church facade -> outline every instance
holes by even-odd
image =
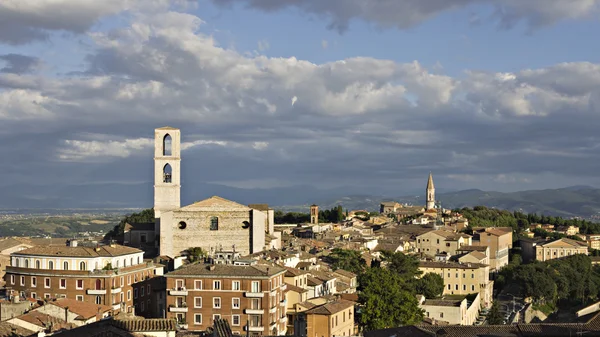
[[[154,192],[155,234],[158,239],[159,255],[174,257],[184,255],[186,250],[193,247],[201,247],[208,253],[220,250],[235,251],[243,255],[255,253],[263,250],[266,244],[265,239],[267,234],[273,235],[273,210],[266,208],[256,209],[216,196],[182,207],[180,206],[181,176],[181,135],[179,129],[168,127],[155,129],[155,177]]]

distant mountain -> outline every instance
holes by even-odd
[[[471,207],[479,205],[501,209],[516,210],[524,212],[567,217],[578,216],[589,216],[600,212],[600,189],[588,186],[574,186],[559,189],[533,190],[506,193],[473,189],[452,192],[438,193],[436,197],[444,208],[454,208]],[[397,201],[404,204],[415,205],[425,205],[425,195],[419,196],[404,196],[393,198],[370,196],[351,196],[329,200],[321,204],[321,208],[329,208],[340,204],[347,209],[363,209],[377,212],[382,201]],[[284,209],[298,210],[297,206],[285,206]]]
[[[264,189],[245,189],[216,184],[196,183],[184,184],[182,191],[182,206],[214,195],[218,195],[244,204],[257,203],[267,203],[282,210],[307,211],[310,204],[317,203],[323,209],[341,205],[346,209],[361,209],[377,211],[381,202],[393,200],[410,205],[425,205],[424,194],[393,197],[367,195],[351,188],[322,190],[307,186],[298,186]],[[123,184],[114,183],[79,185],[45,185],[23,184],[4,186],[0,188],[0,209],[5,208],[144,208],[151,207],[153,203],[153,184],[149,183]],[[451,192],[438,193],[437,198],[444,208],[457,208],[481,205],[503,209],[516,210],[569,217],[574,216],[588,216],[600,212],[600,189],[588,186],[573,186],[559,189],[534,190],[506,193],[474,189]]]

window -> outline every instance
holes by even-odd
[[[29,260],[27,259],[25,259],[25,268],[29,268]]]
[[[49,293],[45,293],[44,296],[44,298],[49,299],[51,298],[51,295]]]
[[[35,299],[37,298],[37,294],[34,292],[32,292],[31,295],[32,298]]]
[[[36,277],[32,277],[31,280],[31,285],[32,287],[36,287],[37,285],[37,281]]]
[[[218,217],[211,217],[210,220],[210,230],[218,230]]]
[[[463,291],[466,291],[466,285],[463,285]]]
[[[472,275],[472,279],[474,279],[474,273],[472,273],[471,277]]]
[[[183,221],[181,221],[180,223],[179,221],[178,228],[182,230],[186,228],[187,226],[187,224]]]
[[[131,285],[131,275],[128,275],[127,278],[127,284],[130,285]]]
[[[171,156],[172,154],[172,137],[168,134],[166,134],[163,139],[163,156]]]
[[[147,288],[147,294],[150,295],[151,291],[151,287],[148,283]]]
[[[195,314],[194,317],[194,324],[199,325],[203,324],[202,323],[202,314]]]
[[[36,260],[35,263],[35,268],[37,269],[41,269],[41,262],[38,260]]]
[[[120,286],[123,287],[124,285],[124,277],[122,277],[124,276],[120,277]]]
[[[63,266],[63,270],[69,270],[69,263],[66,261],[64,261]]]
[[[45,278],[45,282],[44,287],[46,288],[50,288],[51,286],[51,279],[49,278]]]
[[[128,301],[131,300],[131,290],[128,290],[127,293],[127,299]]]
[[[440,314],[440,318],[443,318],[444,316],[442,311]]]
[[[458,284],[455,285],[455,290],[458,290],[459,288]]]
[[[240,315],[232,315],[232,325],[235,326],[239,326],[240,324]]]
[[[232,290],[234,290],[239,291],[240,289],[240,281],[233,281],[232,284]]]
[[[213,316],[213,320],[220,319],[221,317],[221,315],[219,314],[214,314]]]
[[[10,280],[11,284],[15,284],[15,275],[10,275]]]
[[[66,289],[66,279],[60,279],[59,284],[59,288],[62,289]]]
[[[54,263],[53,261],[49,261],[48,264],[48,269],[52,270],[53,268],[54,270]]]
[[[213,290],[221,290],[221,281],[216,280],[214,281],[213,282]]]
[[[138,290],[136,287],[134,290],[134,299],[137,299],[138,295]]]
[[[76,289],[83,289],[83,280],[79,279],[76,282]]]
[[[474,290],[475,292],[475,285],[473,285],[471,287],[473,292]]]
[[[221,308],[221,298],[219,297],[213,297],[213,308]]]
[[[182,280],[176,280],[176,290],[183,290],[184,288],[184,281]]]
[[[172,169],[170,165],[171,164],[166,164],[163,169],[163,183],[171,183],[172,181]]]
[[[145,289],[142,285],[141,290],[141,295],[139,296],[143,296],[141,297],[145,296]]]
[[[141,310],[142,312],[145,311],[145,305],[143,301],[141,303]]]
[[[194,307],[197,308],[202,308],[202,297],[194,297]]]
[[[202,280],[195,280],[194,285],[195,289],[197,290],[201,290],[202,288]]]
[[[95,303],[97,304],[101,304],[102,302],[101,296],[96,296]]]
[[[235,309],[239,309],[240,307],[240,298],[232,298],[232,308]]]
[[[86,264],[83,260],[81,263],[80,261],[79,269],[82,271],[86,270]]]
[[[141,234],[140,237],[140,242],[142,243],[146,243],[147,241],[147,239],[146,234]]]
[[[83,302],[84,298],[83,300],[83,295],[76,295],[76,301],[80,301]]]
[[[260,292],[260,282],[258,281],[252,281],[251,293],[252,292],[256,293]]]

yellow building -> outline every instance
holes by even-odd
[[[338,300],[317,306],[305,311],[303,314],[305,315],[307,327],[307,337],[322,337],[345,336],[351,336],[355,334],[354,313],[354,307],[355,303],[347,300],[339,299]]]
[[[536,251],[535,259],[539,261],[545,261],[553,259],[560,258],[577,254],[583,254],[588,255],[588,248],[587,243],[582,241],[578,241],[566,238],[562,238],[548,243],[540,244],[535,247],[535,253]]]
[[[493,282],[489,278],[489,266],[484,264],[474,263],[444,262],[432,261],[420,261],[419,268],[424,274],[431,273],[435,273],[441,276],[444,281],[444,295],[465,295],[479,293],[481,297],[482,306],[489,307],[492,303]]]
[[[472,244],[472,240],[470,235],[444,230],[433,230],[418,236],[417,235],[416,244],[417,252],[423,253],[430,256],[434,256],[438,253],[445,252],[455,256],[460,247]]]
[[[512,247],[512,228],[508,227],[487,227],[489,228],[474,229],[473,238],[473,245],[488,246],[490,251],[490,269],[493,271],[499,270],[508,264],[509,260],[509,251]]]

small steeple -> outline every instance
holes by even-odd
[[[432,189],[436,188],[434,186],[432,175],[432,173],[430,172],[427,185],[426,189]]]

